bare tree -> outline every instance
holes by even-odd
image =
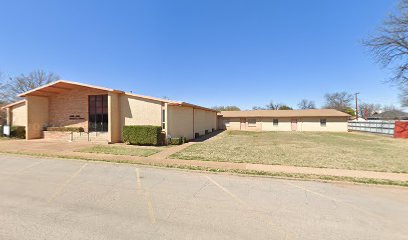
[[[391,78],[392,81],[398,84],[401,88],[401,99],[403,103],[408,97],[408,91],[404,91],[404,89],[408,88],[408,0],[401,0],[398,6],[398,12],[389,16],[384,22],[382,27],[380,28],[377,36],[372,37],[364,42],[364,43],[371,51],[377,61],[383,65],[383,67],[390,67],[394,69],[394,74]]]
[[[284,104],[282,105],[277,109],[280,110],[293,110],[293,108],[287,105]]]
[[[278,103],[276,104],[272,101],[270,101],[265,107],[259,106],[255,106],[251,109],[256,110],[291,110],[292,108],[287,105],[282,103]]]
[[[265,109],[270,110],[277,110],[283,105],[285,105],[280,103],[275,104],[273,103],[275,102],[271,101],[265,106]]]
[[[298,104],[298,108],[301,109],[316,109],[316,106],[314,101],[311,101],[306,99],[302,99]]]
[[[377,112],[381,110],[381,105],[379,104],[378,104],[363,103],[359,104],[359,116],[360,116],[366,119],[370,116]]]
[[[232,106],[216,106],[212,107],[213,110],[220,111],[240,111],[240,108],[236,106],[230,105]]]
[[[325,104],[325,108],[329,108],[334,109],[345,112],[348,108],[351,108],[351,104],[353,100],[353,95],[344,91],[342,92],[329,93],[324,96],[325,98],[326,103]]]
[[[264,107],[258,106],[254,106],[253,105],[252,110],[266,110],[266,108]]]
[[[22,74],[16,77],[10,77],[8,81],[3,84],[2,88],[0,90],[0,95],[4,102],[10,102],[14,101],[18,99],[17,95],[22,93],[33,89],[43,85],[60,79],[59,75],[51,72],[46,72],[42,70],[36,70],[31,72],[27,75]]]
[[[381,110],[384,112],[387,111],[400,111],[402,110],[397,107],[393,105],[384,105]]]
[[[401,102],[402,107],[408,107],[408,87],[401,87],[401,92],[400,96]]]

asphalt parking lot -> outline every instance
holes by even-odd
[[[406,226],[408,214],[408,189],[400,187],[388,187],[287,180],[269,178],[225,175],[146,167],[135,165],[55,159],[45,159],[21,156],[1,155],[0,163],[0,239],[259,239],[408,239],[408,230]]]

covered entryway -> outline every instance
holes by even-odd
[[[75,128],[83,129],[86,134],[80,133],[78,137],[74,137],[72,133],[69,137],[72,139],[85,140],[89,141],[92,138],[105,139],[109,142],[116,142],[120,141],[120,123],[120,95],[124,92],[116,90],[62,80],[54,82],[18,95],[26,98],[25,102],[27,110],[26,119],[26,139],[32,139],[43,138],[45,129],[50,127]],[[67,131],[62,131],[65,137]],[[50,130],[58,132],[58,130]]]

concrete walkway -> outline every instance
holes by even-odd
[[[189,146],[195,143],[190,143],[166,149],[161,152],[149,157],[142,157],[121,155],[101,154],[75,152],[78,150],[93,144],[88,143],[66,143],[37,140],[23,141],[25,140],[11,140],[9,141],[0,141],[0,152],[4,153],[27,154],[43,154],[52,157],[77,158],[92,160],[119,162],[165,166],[195,167],[215,169],[232,170],[248,170],[268,172],[270,173],[311,174],[329,176],[337,176],[359,178],[365,178],[380,179],[398,181],[408,181],[408,174],[399,173],[381,172],[354,170],[338,169],[288,166],[276,165],[269,165],[245,163],[221,162],[192,160],[168,159],[168,156]]]

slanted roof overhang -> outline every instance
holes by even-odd
[[[96,86],[64,80],[59,80],[39,87],[23,93],[17,96],[20,96],[18,97],[35,96],[44,96],[46,97],[54,94],[58,94],[62,93],[66,91],[72,90],[79,87],[86,88],[90,88],[108,92],[114,92],[123,93],[122,91]]]
[[[204,111],[218,112],[218,111],[213,109],[207,108],[192,104],[184,102],[169,102],[171,103],[167,103],[169,104],[167,105],[174,106],[191,107],[197,109],[206,110]]]
[[[25,103],[25,99],[12,103],[6,105],[1,107],[2,111],[4,109],[10,108],[17,105],[24,103]]]

